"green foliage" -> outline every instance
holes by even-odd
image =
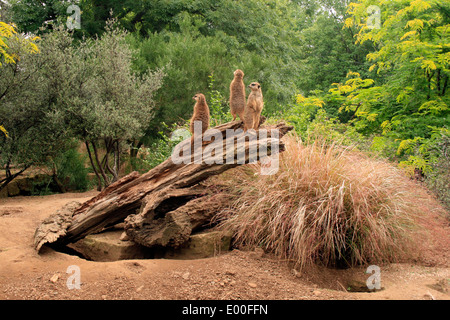
[[[11,166],[14,166],[21,171],[32,165],[40,165],[46,163],[47,159],[55,156],[67,148],[68,132],[64,124],[57,115],[56,98],[61,87],[61,80],[65,72],[66,58],[64,51],[71,43],[63,39],[50,45],[47,41],[39,40],[39,52],[31,51],[24,45],[27,41],[23,35],[18,35],[8,40],[8,52],[16,58],[16,63],[4,64],[0,69],[0,122],[8,131],[8,138],[0,135],[0,166],[6,170],[6,176],[13,178],[9,173]],[[55,50],[53,46],[58,46],[59,51]]]
[[[59,155],[53,160],[55,167],[57,175],[58,180],[62,183],[66,190],[73,190],[86,191],[90,185],[89,184],[88,174],[89,170],[85,165],[87,162],[87,154],[81,155],[76,148],[72,148]]]
[[[417,1],[361,1],[350,4],[349,11],[352,18],[347,25],[356,25],[360,27],[356,37],[358,43],[372,42],[377,46],[377,50],[367,55],[367,59],[373,64],[370,68],[385,79],[376,83],[372,87],[359,90],[353,100],[361,104],[364,114],[355,114],[368,125],[368,115],[373,115],[372,120],[379,127],[386,138],[396,141],[395,146],[397,150],[387,149],[386,153],[401,155],[405,146],[410,142],[427,144],[432,135],[432,127],[441,128],[450,122],[449,96],[448,91],[450,71],[449,38],[449,5],[439,1],[415,0]],[[382,24],[381,28],[370,28],[362,22],[367,16],[367,8],[372,4],[380,7]]]
[[[164,123],[162,125],[164,129],[158,132],[158,137],[148,142],[147,146],[143,146],[139,148],[136,158],[131,161],[135,161],[134,166],[135,170],[142,172],[145,172],[153,168],[169,158],[170,157],[175,146],[186,138],[188,138],[189,130],[189,123],[185,121],[184,125],[179,125],[175,124],[171,126]]]
[[[68,15],[66,13],[67,7],[71,4],[76,4],[76,1],[52,0],[47,1],[31,0],[13,0],[9,1],[10,6],[10,15],[14,22],[19,26],[19,30],[26,33],[30,32],[35,34],[42,26],[48,26],[52,27],[53,24],[57,25],[65,20]],[[61,20],[58,23],[57,19]]]
[[[172,148],[171,132],[186,125],[192,114],[194,93],[205,93],[211,113],[211,126],[230,120],[228,101],[230,83],[237,68],[245,71],[244,83],[261,82],[265,101],[264,115],[290,121],[304,140],[311,141],[319,137],[373,152],[397,162],[412,175],[419,171],[429,177],[436,190],[443,190],[445,185],[440,182],[445,175],[445,133],[450,122],[450,96],[448,92],[450,72],[449,23],[449,3],[439,0],[359,0],[354,2],[334,0],[288,1],[260,0],[237,1],[231,0],[146,0],[142,1],[82,0],[75,2],[81,9],[81,29],[70,33],[57,26],[67,20],[66,8],[72,1],[50,0],[14,0],[2,8],[1,13],[8,23],[2,24],[4,51],[18,64],[5,64],[0,70],[0,165],[19,164],[25,166],[42,163],[70,149],[68,142],[72,136],[86,142],[94,160],[101,154],[104,158],[91,165],[108,180],[115,179],[126,150],[130,152],[129,161],[141,171],[153,167],[170,155]],[[22,45],[26,39],[19,32],[29,32],[43,36],[30,41],[39,45],[41,53],[36,55]],[[380,27],[372,28],[368,23],[373,5],[380,7]],[[18,25],[12,31],[12,20]],[[111,14],[117,24],[112,26]]]
[[[232,121],[232,116],[229,110],[229,105],[227,99],[223,96],[221,92],[215,89],[215,84],[214,74],[209,75],[210,82],[208,86],[209,87],[209,91],[207,96],[209,97],[209,107],[211,119],[210,124],[211,127],[214,127],[220,124]]]
[[[138,75],[131,68],[132,52],[125,41],[125,32],[112,26],[112,21],[107,27],[106,31],[99,39],[88,39],[75,44],[73,34],[67,31],[63,26],[57,27],[51,32],[43,34],[42,39],[39,43],[41,53],[35,54],[21,51],[21,42],[11,43],[9,50],[21,52],[20,62],[1,68],[0,123],[8,128],[10,138],[0,137],[0,164],[8,166],[14,163],[20,164],[25,167],[41,164],[67,150],[70,137],[75,137],[93,145],[102,143],[106,149],[105,159],[98,159],[99,155],[96,149],[91,159],[94,167],[94,158],[105,167],[97,167],[104,179],[104,185],[111,183],[107,175],[111,173],[116,180],[120,169],[120,145],[128,140],[136,139],[143,135],[145,127],[153,115],[153,94],[161,85],[163,74],[161,70],[154,71],[148,70]],[[108,159],[110,152],[114,155]]]
[[[312,20],[304,26],[300,33],[300,37],[303,43],[302,48],[302,53],[298,79],[298,87],[304,95],[310,95],[312,91],[318,90],[327,91],[332,83],[343,81],[346,75],[349,70],[360,73],[365,77],[369,76],[370,72],[368,70],[370,64],[366,59],[366,55],[373,50],[373,46],[369,42],[362,45],[355,44],[354,36],[357,31],[355,27],[342,28],[344,22],[349,16],[346,5],[349,1],[337,1],[324,0],[320,1],[311,1],[313,7],[307,11]]]
[[[6,129],[1,125],[0,126],[0,131],[2,131],[6,138],[7,136],[8,138],[8,133]]]

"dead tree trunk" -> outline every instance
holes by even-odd
[[[201,182],[211,176],[216,175],[236,166],[258,160],[265,154],[270,155],[284,150],[284,145],[280,140],[292,127],[282,123],[275,126],[260,129],[256,132],[243,134],[242,129],[242,121],[235,121],[218,126],[205,133],[203,140],[191,155],[185,154],[177,158],[173,156],[141,176],[135,171],[112,184],[95,197],[79,205],[72,204],[44,220],[35,232],[35,247],[37,251],[45,244],[63,245],[83,238],[89,234],[97,232],[125,220],[125,231],[133,241],[149,247],[156,246],[178,247],[187,241],[191,233],[209,222],[219,208],[220,203],[224,203],[223,194],[219,194],[202,186]],[[190,147],[191,141],[187,139],[178,145],[180,151]],[[200,157],[206,153],[210,155],[209,159]]]

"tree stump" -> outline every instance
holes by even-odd
[[[96,196],[82,204],[71,204],[45,219],[36,230],[34,237],[34,244],[37,251],[45,244],[60,246],[75,242],[90,234],[99,232],[124,220],[126,234],[135,242],[148,247],[161,246],[176,248],[187,242],[191,233],[207,224],[223,204],[227,202],[226,195],[214,191],[201,183],[211,176],[217,175],[236,166],[259,160],[265,155],[269,156],[284,150],[284,145],[280,139],[293,128],[282,122],[274,126],[262,127],[256,132],[242,133],[243,121],[233,121],[206,131],[201,142],[194,142],[194,152],[190,155],[183,154],[175,161],[174,155],[143,175],[133,172],[112,184]],[[206,151],[214,155],[216,162],[210,163],[206,159],[196,160]],[[193,144],[188,138],[177,146],[178,150],[184,150]],[[238,133],[230,136],[230,132]],[[237,158],[242,155],[241,162]],[[266,129],[263,135],[262,129]],[[180,159],[186,160],[180,163]]]

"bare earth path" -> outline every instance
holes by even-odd
[[[450,229],[446,219],[430,225],[430,237],[428,248],[420,262],[413,262],[381,266],[381,279],[384,290],[373,293],[361,293],[344,291],[353,278],[364,282],[370,276],[364,273],[366,267],[338,270],[316,267],[298,274],[287,263],[258,251],[247,251],[235,250],[213,258],[194,260],[128,260],[112,262],[99,262],[87,261],[76,256],[60,253],[47,248],[39,255],[34,251],[32,244],[34,231],[40,222],[68,202],[75,200],[84,201],[97,194],[94,190],[86,193],[70,193],[57,195],[0,199],[0,299],[180,299],[359,299],[426,299],[449,300],[450,271],[449,267]],[[69,275],[65,272],[70,265],[79,266],[81,274],[81,288],[69,290],[66,284]]]

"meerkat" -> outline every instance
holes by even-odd
[[[244,73],[242,70],[238,69],[234,73],[234,78],[230,85],[230,107],[231,113],[233,117],[233,121],[235,121],[238,114],[240,120],[244,121],[244,110],[246,105],[245,90],[245,86],[243,81]]]
[[[190,131],[192,134],[192,140],[193,142],[194,134],[194,122],[197,121],[201,121],[202,123],[202,135],[208,129],[210,120],[210,115],[209,108],[208,106],[204,95],[200,93],[198,93],[192,98],[197,101],[196,102],[194,106],[194,111],[192,116],[190,120]]]
[[[261,113],[263,108],[263,97],[262,93],[261,86],[258,82],[252,82],[248,87],[252,90],[248,97],[244,117],[244,131],[247,131],[249,129],[253,129],[257,130],[259,128],[260,118]]]

